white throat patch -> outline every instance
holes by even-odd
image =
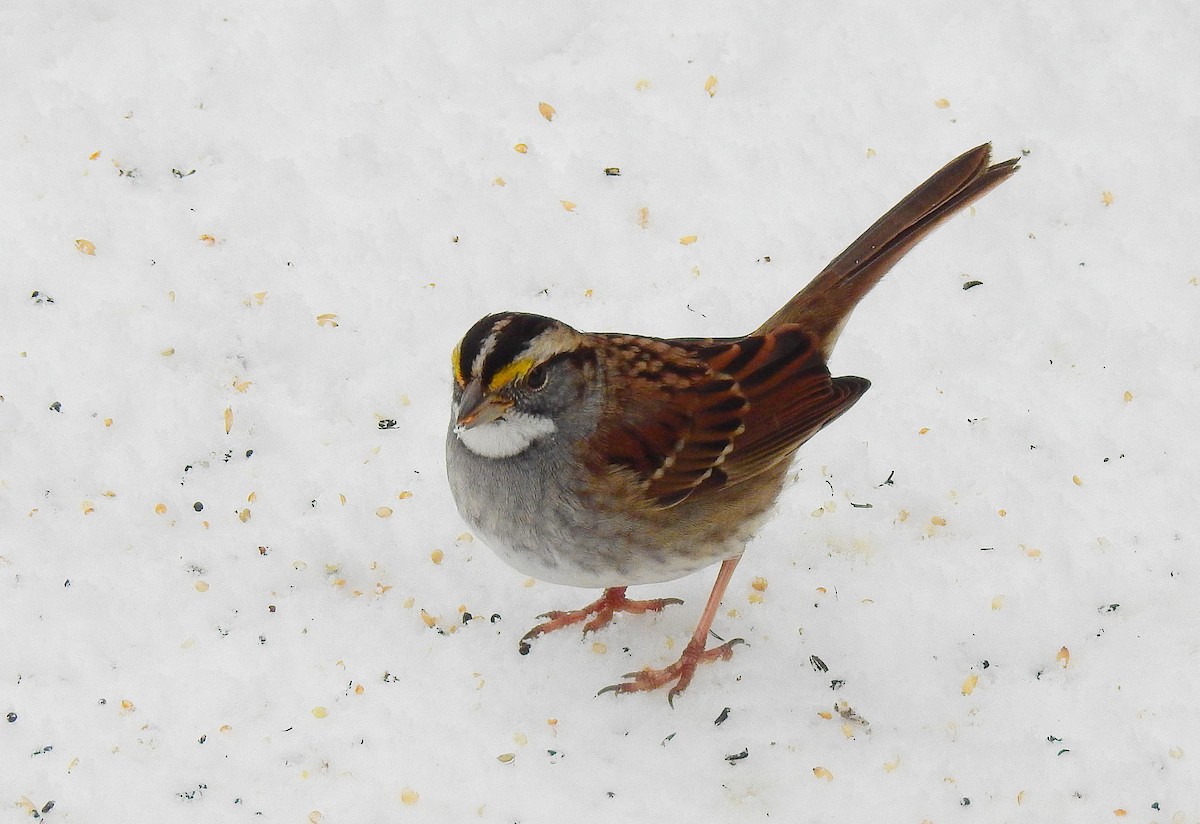
[[[456,427],[454,433],[471,451],[483,457],[495,459],[511,457],[521,453],[538,437],[555,433],[556,427],[551,418],[509,411],[502,418],[481,425],[469,428]]]

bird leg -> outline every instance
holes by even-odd
[[[675,682],[668,694],[668,701],[673,707],[673,699],[685,690],[692,679],[696,668],[700,663],[718,660],[728,660],[732,657],[734,645],[745,643],[741,638],[731,640],[711,649],[705,649],[709,632],[722,598],[738,562],[739,558],[732,558],[723,562],[703,613],[691,638],[679,659],[669,666],[661,669],[646,668],[623,676],[629,681],[605,687],[598,694],[607,692],[624,693],[654,690]]]
[[[538,617],[548,619],[533,628],[522,637],[519,644],[519,650],[522,655],[528,654],[531,642],[540,636],[552,631],[584,622],[583,630],[584,634],[596,631],[610,623],[617,612],[636,614],[660,611],[669,605],[684,603],[679,598],[670,598],[643,600],[630,600],[625,597],[626,586],[607,588],[600,598],[581,609],[566,611],[551,611]]]

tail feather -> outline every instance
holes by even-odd
[[[913,191],[882,217],[831,262],[801,291],[756,331],[760,334],[787,323],[797,323],[818,341],[818,348],[827,360],[832,351],[843,326],[857,304],[902,257],[943,222],[1000,184],[1019,168],[1017,158],[990,165],[990,144],[983,144],[954,159]]]

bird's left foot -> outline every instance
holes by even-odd
[[[690,683],[698,664],[719,660],[730,660],[736,645],[745,643],[743,639],[737,638],[710,649],[703,648],[706,637],[702,636],[699,640],[693,639],[687,646],[678,660],[665,668],[657,669],[647,668],[624,675],[627,681],[600,689],[598,695],[610,692],[619,694],[655,690],[674,683],[667,696],[672,707],[674,698],[685,690]]]

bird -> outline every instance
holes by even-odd
[[[731,659],[738,637],[709,648],[707,639],[724,593],[749,540],[770,516],[798,448],[860,400],[871,384],[865,377],[832,377],[828,362],[852,310],[900,259],[935,228],[1016,173],[1020,157],[992,164],[990,142],[956,157],[903,198],[751,334],[724,338],[664,338],[622,333],[589,333],[542,315],[507,311],[485,316],[469,328],[452,352],[452,403],[445,445],[448,483],[461,517],[503,561],[528,576],[549,583],[604,590],[598,599],[579,609],[548,612],[518,643],[522,655],[544,634],[580,624],[585,634],[605,627],[617,613],[652,613],[683,602],[676,598],[629,599],[627,586],[668,582],[720,563],[716,580],[690,640],[674,664],[635,671],[600,691],[622,694],[667,689],[670,703],[689,686],[700,663]]]

